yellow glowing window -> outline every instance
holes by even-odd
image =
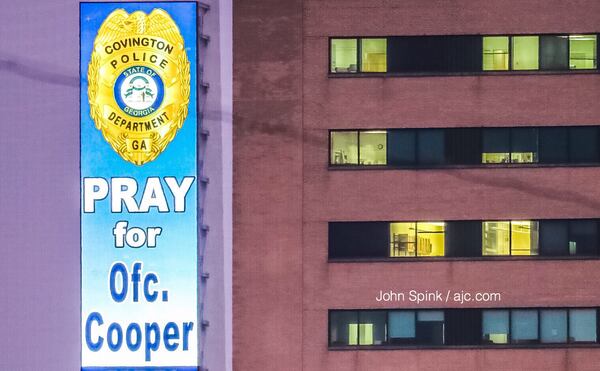
[[[395,223],[390,223],[390,257],[396,257],[435,256],[444,256],[445,226],[444,222],[399,222]]]
[[[512,39],[512,70],[539,70],[539,36],[514,36]]]
[[[360,165],[386,165],[387,161],[387,136],[386,131],[364,131],[360,133]]]
[[[511,162],[514,163],[532,163],[537,162],[537,157],[535,152],[512,152],[511,155]]]
[[[595,69],[597,65],[597,35],[569,35],[569,51],[570,69]]]
[[[417,225],[417,256],[444,256],[445,225],[443,222],[419,222]]]
[[[497,71],[508,70],[509,64],[509,36],[483,36],[483,71]]]
[[[510,222],[506,221],[484,221],[482,224],[482,255],[487,256],[497,256],[510,255]]]
[[[390,257],[412,257],[416,256],[416,223],[410,222],[400,222],[396,223],[390,223],[390,240],[391,244]]]
[[[332,165],[358,165],[358,131],[333,131],[331,134],[331,146],[330,161]]]
[[[538,255],[538,222],[528,221],[511,221],[511,244],[512,242],[511,251],[512,255]]]
[[[487,256],[528,255],[538,255],[538,241],[539,237],[538,230],[538,222],[530,221],[486,221],[482,223],[482,255]]]
[[[387,72],[387,40],[384,38],[377,39],[373,38],[369,38],[365,39],[361,39],[361,72]]]
[[[483,153],[482,156],[482,163],[510,163],[510,153],[508,152],[499,152],[497,153]]]
[[[374,328],[373,324],[349,324],[349,332],[348,330],[349,336],[348,345],[374,345],[373,336],[373,328]],[[356,343],[358,338],[358,344]]]
[[[331,61],[330,72],[335,73],[342,73],[357,72],[357,55],[358,57],[357,39],[331,39],[331,54],[330,59]]]

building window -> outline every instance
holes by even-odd
[[[567,310],[540,310],[540,339],[542,343],[567,343]]]
[[[400,36],[353,38],[330,38],[330,74],[343,73],[347,75],[358,72],[365,73],[432,74],[467,73],[476,73],[492,71],[545,71],[597,70],[597,34],[549,35],[486,35]]]
[[[358,345],[358,311],[332,311],[329,318],[330,328],[329,332],[330,336],[329,344],[333,346]]]
[[[593,343],[597,342],[597,309],[571,309],[569,312],[569,343]]]
[[[386,313],[382,311],[359,311],[359,318],[358,335],[359,345],[382,345],[386,343]]]
[[[390,311],[388,315],[388,320],[389,344],[395,345],[406,344],[416,344],[416,315],[415,311]]]
[[[511,342],[514,344],[527,344],[536,343],[539,341],[538,326],[538,310],[511,310]]]
[[[598,342],[598,308],[530,308],[462,309],[393,310],[333,310],[329,312],[329,347],[359,346],[364,349],[375,348],[379,346],[444,346],[467,345],[492,346],[501,345],[515,347],[540,347],[559,344],[592,344],[600,346]]]
[[[331,73],[354,73],[358,71],[358,63],[357,59],[358,53],[358,44],[357,39],[331,39],[331,45],[330,43],[331,52],[330,59],[331,63],[330,70]]]
[[[570,69],[597,69],[597,35],[569,35],[569,63]]]
[[[571,163],[597,163],[599,159],[598,132],[598,127],[574,127],[569,129],[569,159]]]
[[[358,131],[333,131],[331,134],[331,164],[336,165],[358,165]]]
[[[417,320],[416,325],[417,343],[420,345],[444,345],[444,312],[440,310],[435,310],[427,311],[421,310],[417,312]]]
[[[483,36],[483,71],[503,71],[508,70],[509,62],[509,36]]]
[[[510,255],[510,222],[506,221],[491,221],[482,223],[483,227],[482,236],[483,240],[482,245],[482,256],[505,256]]]
[[[445,227],[445,223],[441,222],[396,222],[390,224],[390,257],[427,257],[444,256]]]
[[[544,35],[540,37],[540,70],[564,70],[568,69],[568,36],[560,36]]]
[[[383,38],[363,38],[361,41],[361,72],[387,72],[387,39]]]
[[[510,130],[511,136],[511,163],[533,163],[538,162],[538,128],[513,128]]]
[[[512,39],[512,70],[539,70],[539,36],[514,36]]]
[[[404,167],[429,168],[458,165],[473,166],[480,164],[556,164],[581,164],[596,165],[600,164],[600,126],[572,126],[570,127],[525,127],[503,128],[456,128],[422,129],[358,130],[335,130],[330,132],[330,163],[333,167],[342,165]]]
[[[485,128],[482,133],[482,163],[498,164],[499,163],[510,163],[510,130],[506,128]]]
[[[483,310],[482,317],[482,326],[483,344],[507,344],[509,336],[509,310]]]
[[[482,221],[408,222],[329,222],[329,257],[339,259],[405,258],[406,257],[465,257],[498,256],[559,256],[563,257],[576,256],[592,258],[600,255],[599,219],[575,219],[571,220]]]
[[[359,150],[360,165],[387,165],[387,131],[361,131],[360,134],[359,141],[360,145]]]
[[[529,255],[538,255],[538,221],[484,221],[482,224],[482,256]]]

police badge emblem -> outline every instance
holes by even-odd
[[[88,95],[91,117],[107,141],[122,158],[137,165],[142,165],[155,159],[168,145],[182,126],[187,115],[190,92],[190,65],[185,51],[183,38],[177,26],[168,13],[161,9],[155,9],[148,15],[140,11],[129,14],[122,8],[111,13],[103,22],[94,41],[94,46],[88,69]]]

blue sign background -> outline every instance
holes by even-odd
[[[116,177],[129,177],[137,180],[139,188],[137,198],[138,202],[148,177],[174,176],[180,184],[185,175],[197,178],[196,35],[196,4],[192,2],[158,2],[154,3],[82,3],[80,8],[81,138],[81,178],[94,177],[109,180]],[[153,369],[184,370],[198,365],[197,256],[197,179],[186,196],[186,211],[182,213],[160,213],[154,209],[147,213],[111,213],[109,198],[96,202],[95,213],[81,213],[81,232],[82,254],[81,258],[82,330],[82,369],[134,369],[135,365]],[[186,51],[190,61],[191,85],[189,112],[181,130],[157,159],[139,167],[123,160],[106,142],[90,117],[87,93],[87,71],[95,37],[101,24],[110,13],[120,7],[129,13],[140,10],[148,14],[155,8],[164,9],[176,22],[184,39]],[[123,346],[119,351],[110,351],[106,345],[99,351],[93,353],[86,344],[85,333],[86,320],[91,312],[99,312],[104,318],[103,331],[94,326],[94,338],[100,335],[106,337],[106,329],[112,321],[121,324],[124,333],[128,323],[137,321],[144,330],[144,323],[156,322],[163,328],[166,322],[194,322],[188,351],[177,350],[169,352],[163,347],[152,353],[152,360],[148,363],[144,358],[144,345],[135,353]],[[154,288],[168,291],[168,301],[146,302],[143,298],[135,303],[129,298],[119,304],[112,299],[109,288],[109,272],[112,264],[121,261],[130,269],[135,261],[143,262],[143,273],[154,272],[161,280]],[[162,227],[156,248],[115,248],[112,230],[119,220],[127,220],[130,227]],[[163,181],[166,196],[172,206],[172,197]]]

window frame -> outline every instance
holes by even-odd
[[[415,220],[408,221],[404,220],[382,221],[328,221],[328,231],[332,224],[348,223],[355,224],[363,223],[368,224],[387,224],[385,228],[386,251],[385,255],[371,256],[332,256],[331,241],[332,236],[328,234],[328,250],[327,261],[331,263],[362,262],[421,262],[444,261],[481,261],[504,260],[508,261],[529,260],[600,260],[600,218],[556,219],[547,219],[531,218],[527,220],[513,220],[518,221],[526,221],[538,223],[537,250],[537,255],[512,255],[512,223],[510,223],[509,234],[510,238],[509,255],[483,255],[483,234],[482,232],[479,246],[461,250],[467,253],[478,250],[479,254],[474,256],[449,254],[453,246],[448,240],[448,234],[452,227],[452,223],[472,222],[479,224],[479,230],[483,231],[483,222],[508,222],[505,220]],[[418,223],[433,223],[444,222],[444,256],[418,255],[417,243],[415,239],[415,255],[405,256],[391,256],[391,223],[415,223],[415,238],[418,234]],[[554,221],[567,223],[569,241],[571,237],[570,226],[573,222],[595,222],[596,230],[596,246],[595,255],[571,254],[567,247],[562,255],[546,255],[541,237],[544,221]]]
[[[419,158],[419,131],[442,130],[444,135],[444,142],[446,146],[447,133],[457,127],[428,127],[416,128],[412,127],[398,128],[356,128],[328,129],[328,157],[327,162],[329,170],[339,170],[343,169],[350,170],[378,169],[391,170],[415,170],[465,168],[529,168],[562,167],[600,167],[600,123],[596,125],[529,126],[496,126],[484,127],[480,126],[466,127],[470,129],[478,129],[481,146],[479,157],[482,162],[483,148],[483,140],[485,129],[507,129],[509,134],[509,163],[453,163],[450,155],[444,149],[444,161],[438,164],[422,163]],[[566,162],[553,163],[541,161],[540,150],[540,129],[563,128],[567,130],[566,150],[567,154]],[[360,132],[381,131],[386,132],[386,165],[360,165]],[[357,147],[358,164],[331,164],[332,132],[357,132]],[[596,161],[573,162],[571,139],[573,131],[582,128],[589,128],[596,129]],[[390,165],[390,152],[392,148],[390,144],[390,132],[404,130],[414,132],[413,146],[414,162],[410,164]],[[535,162],[520,162],[512,161],[513,149],[513,134],[520,129],[535,129],[537,139],[536,143]]]
[[[476,34],[418,35],[355,36],[327,36],[328,43],[327,74],[329,78],[369,77],[381,77],[396,76],[400,77],[409,76],[421,76],[425,77],[438,76],[446,76],[501,75],[520,75],[573,74],[595,74],[600,73],[600,63],[598,63],[600,46],[600,31],[590,32],[582,32],[558,33],[520,33]],[[361,48],[361,39],[380,38],[387,40],[392,37],[443,37],[445,36],[476,36],[481,37],[482,48],[483,46],[483,37],[505,36],[509,38],[509,47],[508,51],[509,57],[507,70],[483,70],[483,64],[480,71],[472,72],[379,72],[362,72],[361,67],[362,63],[361,58],[362,53]],[[538,40],[538,70],[515,70],[512,68],[513,60],[513,49],[512,51],[513,39],[516,36],[563,36],[567,37],[567,69],[541,69],[541,42]],[[596,35],[596,68],[592,69],[570,69],[570,36],[574,35]],[[331,72],[331,47],[333,39],[357,39],[357,72]],[[389,71],[390,61],[390,53],[386,51],[386,62]],[[483,48],[482,50],[481,58],[483,58]]]
[[[573,348],[600,348],[600,307],[584,306],[580,307],[558,306],[556,307],[514,307],[450,308],[410,308],[336,309],[328,309],[327,320],[327,346],[329,351],[348,350],[370,350],[393,349],[463,349],[467,348],[478,349],[538,349]],[[447,322],[448,318],[448,312],[458,310],[479,311],[480,328],[480,335],[477,343],[473,344],[459,345],[450,344]],[[566,342],[556,343],[544,343],[541,339],[541,312],[547,310],[564,310],[567,314],[567,335]],[[419,344],[417,338],[418,312],[442,312],[444,320],[443,334],[444,344]],[[357,320],[357,345],[334,345],[331,341],[331,321],[333,313],[355,312]],[[360,312],[385,312],[385,338],[381,345],[360,345]],[[507,343],[483,343],[483,311],[501,310],[508,311],[508,325]],[[571,312],[578,310],[594,310],[596,315],[596,342],[576,342],[571,340],[571,331],[570,326]],[[415,328],[415,334],[414,341],[404,344],[391,344],[389,334],[390,312],[413,312]],[[531,342],[519,343],[514,343],[512,327],[513,312],[518,310],[527,311],[535,310],[537,319],[537,339]]]

